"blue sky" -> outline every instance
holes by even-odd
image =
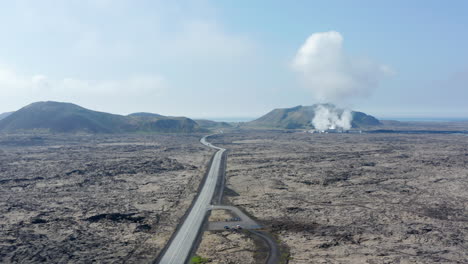
[[[468,51],[468,1],[184,1],[77,0],[59,1],[19,1],[3,1],[0,13],[0,112],[11,111],[35,101],[52,100],[73,102],[92,109],[123,114],[142,111],[194,117],[255,117],[275,108],[308,105],[325,100],[382,117],[468,117]],[[339,96],[329,96],[328,89],[349,89]],[[299,50],[314,50],[318,43],[325,43],[317,55]],[[303,58],[308,62],[299,68],[292,65]],[[337,32],[332,39],[323,32]],[[380,74],[383,66],[392,74]],[[345,80],[334,86],[335,77]],[[336,44],[336,49],[327,48]]]

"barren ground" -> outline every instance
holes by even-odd
[[[226,210],[211,210],[211,212],[208,221],[213,222],[222,221],[226,221],[226,219],[229,219],[233,217],[233,216],[230,211]]]
[[[110,263],[148,263],[156,256],[167,241],[192,200],[213,151],[199,144],[200,135],[103,135],[99,136],[79,135],[70,136],[60,135],[0,135],[0,263],[25,263],[36,262],[59,263],[89,263],[93,262]]]
[[[227,165],[227,187],[233,190],[228,198],[229,202],[243,208],[269,227],[290,250],[289,263],[468,263],[468,135],[433,135],[373,134],[323,134],[289,133],[278,131],[250,131],[238,133],[228,133],[216,137],[213,143],[229,149]],[[224,251],[219,251],[216,259],[223,258]]]
[[[252,264],[256,263],[255,256],[255,250],[256,248],[253,240],[244,233],[236,231],[215,231],[217,232],[207,231],[203,233],[202,241],[197,251],[197,255],[206,258],[208,258],[211,264]]]

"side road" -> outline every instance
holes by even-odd
[[[208,224],[208,230],[224,230],[224,226],[229,226],[233,224],[242,226],[242,228],[247,230],[262,239],[269,248],[269,254],[266,264],[279,263],[279,252],[275,241],[272,237],[261,231],[254,231],[261,228],[261,226],[238,208],[234,206],[222,205],[211,205],[217,187],[217,183],[222,179],[221,194],[221,198],[224,187],[224,179],[219,178],[224,175],[223,158],[223,153],[227,150],[213,145],[206,140],[209,135],[202,138],[200,142],[209,147],[217,150],[213,157],[208,173],[204,180],[202,187],[186,216],[164,250],[155,262],[161,264],[179,264],[188,262],[192,252],[199,241],[203,226],[206,220],[207,213],[211,210],[220,209],[229,210],[239,217],[241,221],[231,222],[212,222]]]
[[[232,212],[240,218],[240,221],[234,221],[236,222],[230,221],[209,222],[208,229],[213,231],[216,230],[224,230],[225,225],[226,226],[230,226],[234,224],[236,225],[240,225],[243,229],[259,229],[263,227],[260,225],[254,220],[249,217],[243,212],[241,210],[234,206],[220,205],[217,206],[212,206],[208,209],[211,210],[228,210]]]

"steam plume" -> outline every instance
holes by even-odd
[[[387,75],[392,74],[392,70],[388,66],[374,62],[368,59],[352,57],[347,55],[343,47],[343,37],[339,32],[333,31],[327,32],[313,33],[299,49],[292,63],[293,69],[300,74],[305,87],[311,91],[316,100],[322,102],[339,102],[358,97],[368,96],[374,88],[378,87],[381,80]]]
[[[350,110],[339,110],[332,106],[328,105],[319,105],[315,107],[315,115],[312,121],[314,128],[320,131],[325,131],[330,129],[334,129],[349,130],[351,127],[352,118],[352,114]]]
[[[311,91],[316,100],[320,102],[343,102],[358,97],[364,97],[370,95],[371,91],[376,88],[384,77],[393,74],[392,70],[388,66],[374,62],[368,59],[354,57],[347,55],[343,47],[343,37],[339,32],[333,31],[321,32],[312,34],[300,48],[297,53],[292,63],[292,68],[300,75],[305,87]],[[312,121],[313,126],[317,129],[323,131],[329,129],[338,129],[347,130],[351,128],[352,116],[350,110],[338,110],[334,106],[327,104],[316,106],[315,116]]]

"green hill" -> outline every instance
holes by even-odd
[[[273,128],[302,129],[313,128],[311,122],[315,115],[317,107],[321,106],[333,109],[341,113],[345,110],[340,109],[331,104],[318,104],[310,106],[298,106],[290,108],[275,109],[261,117],[255,120],[243,124],[248,127]],[[351,111],[352,119],[351,124],[353,128],[358,128],[381,125],[381,123],[374,117],[361,112]]]
[[[126,116],[112,114],[90,110],[74,104],[48,101],[34,103],[20,109],[0,121],[0,131],[4,132],[21,131],[38,130],[63,133],[74,132],[103,133],[153,132],[194,132],[200,130],[198,124],[194,121],[190,119],[181,117],[177,118],[166,117],[153,114],[150,116],[139,116],[138,114]]]

